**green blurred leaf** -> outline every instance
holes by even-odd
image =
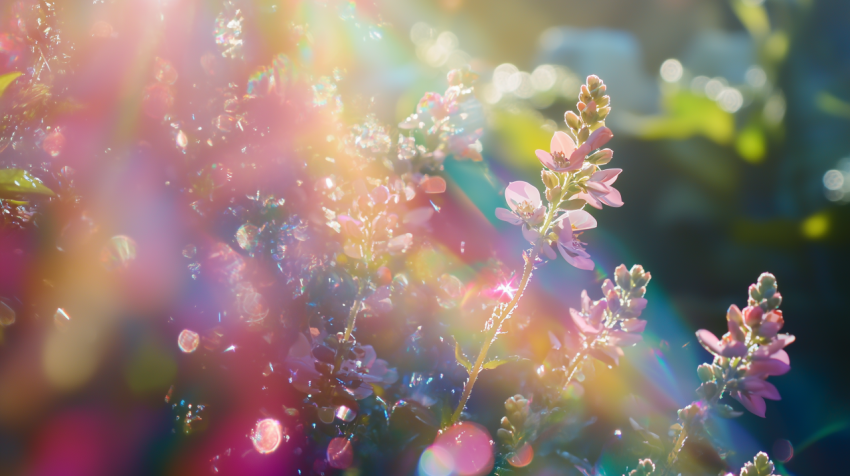
[[[497,154],[510,160],[510,165],[520,170],[527,170],[530,174],[533,169],[535,174],[539,175],[540,164],[533,151],[539,149],[549,150],[552,135],[541,127],[543,122],[539,115],[527,111],[517,112],[499,111],[494,114],[494,130],[504,150],[504,154]]]
[[[719,144],[728,144],[732,141],[734,134],[734,119],[733,115],[721,109],[716,102],[704,96],[695,94],[687,90],[680,90],[666,97],[663,106],[666,114],[662,116],[637,118],[630,125],[636,135],[642,138],[650,140],[667,139],[683,139],[698,135],[702,135]]]
[[[740,156],[749,162],[755,164],[763,161],[767,152],[767,140],[761,127],[755,124],[750,124],[740,132],[735,142],[735,146],[736,150]]]
[[[461,349],[460,344],[456,342],[455,349],[455,355],[457,362],[466,368],[468,372],[472,372],[472,365]]]
[[[28,195],[56,196],[54,192],[43,184],[40,179],[33,176],[24,170],[18,169],[2,169],[0,172],[0,198],[17,198]]]
[[[816,107],[823,112],[837,117],[850,118],[850,104],[827,92],[821,92],[816,96],[815,101]]]
[[[1,75],[0,76],[0,97],[1,97],[9,85],[18,77],[23,73],[17,71]]]
[[[748,1],[740,0],[733,0],[732,3],[733,10],[749,33],[755,38],[761,38],[767,35],[770,31],[770,21],[766,10],[763,5]]]

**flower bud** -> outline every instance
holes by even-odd
[[[751,284],[749,287],[748,292],[749,290],[749,296],[752,300],[756,302],[760,302],[762,299],[761,293],[759,292],[758,287],[756,284]]]
[[[744,323],[743,317],[740,310],[737,306],[733,304],[728,308],[727,313],[727,321],[734,322],[740,326]]]
[[[712,370],[711,365],[703,363],[704,364],[699,365],[697,369],[698,376],[702,382],[706,382],[714,380],[714,375]]]
[[[590,134],[590,130],[586,127],[582,127],[578,132],[577,134],[578,144],[582,144],[587,141],[588,138]]]
[[[717,384],[713,381],[709,381],[702,384],[697,390],[697,394],[703,398],[709,400],[716,396],[718,389]]]
[[[542,180],[544,184],[548,188],[552,188],[558,185],[559,181],[557,175],[550,171],[544,169],[541,173]]]
[[[502,417],[501,422],[502,427],[509,430],[513,428],[513,427],[507,417]]]
[[[586,86],[582,84],[582,90],[583,92],[588,89],[592,90],[598,88],[602,84],[602,80],[598,76],[594,75],[589,75],[586,79]]]
[[[595,165],[604,165],[610,162],[613,156],[613,151],[610,149],[604,149],[594,153],[587,157],[586,162]]]
[[[621,264],[615,270],[615,281],[619,287],[627,291],[631,289],[632,285],[631,280],[631,276],[627,269],[626,269],[625,265]]]
[[[768,307],[771,309],[776,309],[780,306],[782,301],[782,297],[780,293],[777,293],[768,299]]]
[[[597,109],[596,114],[597,120],[601,121],[605,119],[610,112],[611,108],[609,107],[602,107]]]
[[[753,328],[761,323],[762,318],[763,314],[761,307],[757,306],[747,306],[743,311],[745,322],[749,327]]]
[[[513,437],[513,433],[510,431],[503,428],[499,428],[501,429],[498,429],[497,434],[498,438],[504,442],[508,443],[512,441]]]
[[[567,111],[564,116],[566,124],[572,129],[576,131],[581,128],[581,122],[579,118],[575,113],[571,111]]]

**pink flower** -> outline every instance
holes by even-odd
[[[697,331],[696,335],[701,345],[707,350],[714,354],[726,357],[744,357],[747,353],[747,346],[742,342],[734,340],[730,333],[724,334],[723,339],[719,339],[710,331],[703,329]]]
[[[581,302],[582,306],[580,311],[570,308],[570,316],[573,322],[581,333],[585,335],[595,335],[600,333],[603,329],[602,318],[607,307],[607,302],[603,299],[594,303],[590,299],[586,291],[587,290],[583,290],[581,296]]]
[[[527,182],[517,181],[509,184],[505,192],[505,197],[510,209],[496,208],[496,217],[514,225],[522,225],[523,236],[531,243],[536,243],[540,236],[539,232],[533,228],[543,223],[546,211],[537,188]]]
[[[739,381],[739,390],[731,392],[731,396],[742,404],[746,409],[754,414],[763,418],[765,417],[766,405],[764,399],[778,400],[782,399],[776,387],[762,378],[754,377],[748,377]]]
[[[578,225],[574,228],[571,221],[574,212],[562,215],[555,225],[558,236],[557,246],[560,253],[565,260],[574,267],[585,270],[593,270],[595,266],[588,253],[584,250],[583,243],[576,238],[573,232],[575,230],[591,228],[597,223],[590,217],[589,221],[581,214],[575,214]],[[544,253],[551,257],[550,252],[544,246]],[[591,215],[581,211],[589,217]]]
[[[537,149],[536,154],[543,165],[549,169],[556,172],[567,172],[580,169],[586,156],[592,151],[600,147],[609,141],[614,136],[607,127],[601,127],[592,133],[586,142],[577,148],[572,138],[562,131],[557,131],[553,136],[550,145],[550,152]]]
[[[601,210],[603,204],[614,207],[621,207],[623,203],[620,193],[612,185],[616,180],[617,176],[622,172],[622,169],[606,169],[595,172],[590,178],[586,184],[587,192],[583,192],[576,195],[576,198],[585,200],[591,206]]]
[[[496,208],[496,215],[499,219],[515,225],[525,223],[531,226],[536,226],[541,224],[545,217],[545,208],[542,204],[540,193],[538,189],[529,183],[521,181],[516,181],[510,183],[506,189],[505,194],[506,201],[511,210]]]

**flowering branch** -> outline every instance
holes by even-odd
[[[586,203],[599,209],[604,204],[617,207],[623,204],[618,191],[611,186],[621,171],[617,169],[601,170],[599,166],[609,162],[614,155],[610,148],[591,153],[607,143],[613,135],[603,122],[610,110],[610,97],[605,94],[606,87],[597,76],[588,76],[586,84],[582,85],[577,108],[580,112],[580,116],[570,111],[564,116],[570,132],[557,131],[552,138],[550,152],[537,150],[536,155],[545,168],[541,173],[546,189],[547,207],[543,205],[538,189],[527,182],[510,182],[504,195],[510,209],[496,208],[496,217],[514,225],[521,225],[523,235],[533,246],[531,253],[524,253],[525,263],[519,287],[513,298],[507,305],[496,307],[488,324],[489,328],[477,358],[471,369],[459,403],[451,417],[450,425],[458,422],[487,356],[490,347],[495,340],[504,321],[510,317],[527,287],[535,263],[541,252],[550,259],[555,259],[554,243],[567,262],[580,269],[591,270],[595,267],[593,262],[574,232],[596,227],[596,220],[582,208]]]

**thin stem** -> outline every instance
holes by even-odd
[[[348,342],[354,327],[356,321],[356,317],[362,302],[360,299],[356,299],[353,303],[349,314],[345,331],[344,338],[343,342]]]
[[[502,324],[512,313],[524,291],[531,276],[534,263],[540,251],[540,245],[536,245],[527,259],[519,286],[514,297],[507,306],[502,311],[486,337],[478,356],[470,373],[468,382],[465,386],[459,403],[451,418],[450,425],[457,423],[466,404],[486,358],[490,345],[496,340],[497,334]]]

